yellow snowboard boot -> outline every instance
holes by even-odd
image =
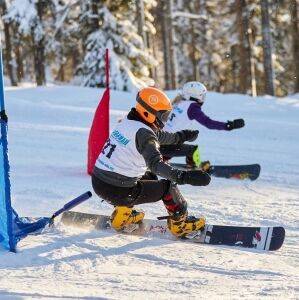
[[[139,223],[143,220],[144,216],[144,212],[140,211],[133,210],[133,208],[131,208],[124,206],[116,206],[110,218],[111,220],[111,226],[116,230],[121,230],[125,228],[127,226],[131,224],[135,224]]]
[[[171,215],[168,219],[168,227],[172,234],[173,234],[178,237],[183,237],[187,235],[196,231],[203,230],[205,225],[205,219],[203,218],[197,218],[193,216],[188,216],[187,210],[186,212],[180,215]]]
[[[201,161],[201,166],[200,166],[203,171],[205,172],[209,172],[211,168],[211,164],[210,161],[203,161],[202,163]]]

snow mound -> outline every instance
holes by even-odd
[[[199,245],[189,245],[179,242],[120,235],[107,232],[88,232],[60,226],[47,230],[43,235],[28,237],[20,243],[18,255],[0,250],[0,299],[65,298],[101,298],[126,299],[139,298],[178,299],[185,298],[238,299],[242,297],[248,299],[272,298],[295,299],[299,288],[298,263],[299,249],[298,243],[299,157],[299,143],[298,138],[299,124],[298,95],[277,99],[270,97],[252,97],[235,94],[222,94],[210,92],[204,107],[205,112],[213,118],[224,121],[241,117],[245,119],[247,125],[244,129],[228,132],[211,131],[201,127],[198,142],[204,159],[208,159],[214,164],[260,163],[262,167],[261,177],[255,182],[245,182],[213,179],[210,186],[203,188],[183,186],[181,190],[188,200],[190,213],[205,216],[210,223],[253,225],[283,225],[287,231],[285,244],[280,251],[272,253]],[[20,215],[37,216],[48,216],[68,200],[91,188],[90,179],[86,174],[87,137],[93,113],[104,90],[69,86],[10,88],[5,92],[9,119],[9,142],[13,203]],[[111,91],[111,127],[124,116],[135,101],[135,94]],[[110,214],[112,208],[94,195],[91,200],[79,207],[81,211]],[[141,205],[149,219],[166,214],[160,202],[152,205]],[[170,91],[169,95],[173,97],[177,91]]]

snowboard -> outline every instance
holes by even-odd
[[[208,173],[213,176],[216,177],[232,179],[237,179],[242,180],[246,179],[255,180],[259,177],[261,169],[260,165],[258,164],[251,164],[249,165],[212,165],[209,170]],[[186,164],[182,163],[169,163],[172,167],[184,170],[189,170],[192,168],[189,168]]]
[[[172,235],[168,229],[166,220],[155,220],[145,219],[139,224],[133,224],[120,233],[148,237],[152,237],[171,240],[178,240],[186,242],[215,245],[222,245],[234,247],[252,248],[257,250],[272,251],[278,250],[283,244],[285,235],[285,231],[283,227],[247,227],[233,226],[211,225],[206,225],[203,231],[196,232],[184,238],[178,238]],[[115,230],[111,228],[109,216],[84,213],[71,211],[68,211],[63,213],[61,220],[64,225],[100,230]]]

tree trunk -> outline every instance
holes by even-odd
[[[71,62],[73,73],[72,75],[74,76],[77,75],[76,71],[78,67],[80,64],[80,58],[81,56],[79,51],[78,48],[74,48],[71,54]]]
[[[171,89],[176,89],[177,87],[177,65],[175,47],[175,35],[174,30],[172,13],[173,9],[173,0],[167,0],[166,10],[167,16],[167,20],[169,27],[168,33],[169,45],[169,54],[170,66],[171,74],[170,72],[171,78]]]
[[[143,41],[144,45],[145,48],[149,47],[148,46],[145,29],[145,24],[144,5],[144,0],[136,0],[136,11],[137,23],[138,33],[141,37]]]
[[[272,41],[270,27],[269,11],[268,4],[268,0],[260,0],[261,10],[262,24],[262,28],[263,50],[263,59],[265,78],[265,90],[266,94],[272,95],[274,96],[275,94],[274,79],[274,74],[272,60]]]
[[[62,44],[60,39],[59,38],[57,39],[61,45],[57,50],[56,55],[56,62],[58,66],[58,71],[55,80],[57,80],[61,82],[64,82],[65,80],[65,61],[64,56],[65,58],[64,49],[64,48]]]
[[[64,31],[63,25],[62,25],[55,28],[54,38],[55,42],[57,45],[55,48],[55,70],[57,67],[57,72],[55,77],[55,81],[64,82],[65,80],[65,50],[63,37],[63,29]],[[60,12],[55,5],[50,5],[50,11],[53,19],[52,23],[57,24],[59,21],[61,25],[63,22],[67,23],[67,16],[65,16],[65,12],[64,11]]]
[[[163,50],[164,68],[165,88],[167,89],[171,89],[171,76],[170,57],[170,53],[169,38],[168,34],[169,28],[168,18],[166,16],[166,9],[167,3],[165,2],[169,0],[163,0],[162,3],[162,14],[161,12],[160,16],[162,19],[161,28],[162,26],[162,32]]]
[[[46,84],[45,73],[45,57],[44,50],[45,52],[44,42],[44,38],[42,38],[35,44],[34,55],[35,66],[36,82],[38,86],[44,85]]]
[[[195,38],[197,37],[195,31],[195,24],[193,20],[191,23],[191,33],[192,39],[191,52],[191,56],[193,71],[193,80],[197,81],[199,80],[198,63],[198,56],[196,44],[197,39]]]
[[[21,82],[24,77],[24,68],[22,54],[22,50],[20,44],[20,42],[22,38],[18,33],[16,36],[17,41],[15,42],[14,43],[14,50],[16,58],[17,70],[17,78],[18,82]],[[15,32],[17,32],[16,30]]]
[[[256,80],[255,67],[255,59],[253,54],[252,53],[251,49],[253,49],[253,37],[252,30],[250,27],[248,30],[248,37],[250,53],[250,67],[251,73],[251,96],[256,98],[257,94]]]
[[[61,81],[59,82],[64,82],[65,80],[65,71],[64,64],[62,63],[59,68],[56,78],[56,80]]]
[[[45,48],[44,41],[45,43],[44,37],[37,37],[35,30],[36,29],[37,25],[35,25],[36,27],[32,27],[31,32],[33,46],[34,58],[34,62],[35,72],[36,82],[38,86],[43,85],[46,83],[45,70]],[[36,6],[38,17],[38,22],[42,24],[43,18],[44,8],[45,4],[43,0],[38,0],[40,1],[36,2]]]
[[[209,49],[207,49],[207,31],[208,13],[206,7],[206,0],[198,0],[199,2],[199,11],[202,16],[206,17],[206,19],[202,17],[199,21],[199,48],[201,53],[201,57],[199,61],[199,65],[200,64],[200,60],[207,60],[207,69],[209,68],[210,69],[211,56],[209,52]],[[207,75],[204,69],[203,71],[200,67],[199,70],[199,76],[200,80],[202,80],[207,77],[208,73]],[[205,84],[209,85],[208,81]],[[209,74],[210,76],[210,71]]]
[[[148,41],[149,39],[148,45],[151,49],[152,54],[156,59],[157,57],[157,45],[156,43],[157,35],[148,34]],[[156,84],[157,80],[158,82],[158,77],[157,68],[158,67],[154,66],[150,69],[150,73],[151,79],[152,77]]]
[[[291,5],[290,10],[291,8],[292,26],[292,30],[293,50],[294,70],[294,91],[295,93],[299,92],[299,38],[298,21],[299,23],[298,16],[298,7],[297,0],[291,0]]]
[[[231,52],[232,70],[232,92],[234,92],[238,90],[238,83],[239,81],[238,76],[239,78],[238,71],[238,65],[237,60],[238,62],[238,56],[237,51],[238,53],[237,45],[235,44],[231,46]]]
[[[91,0],[91,11],[92,15],[91,20],[91,29],[93,33],[99,29],[99,23],[98,6],[98,0]]]
[[[146,32],[145,27],[145,15],[144,4],[144,0],[136,0],[136,13],[137,23],[138,33],[141,37],[143,41],[144,48],[150,48],[151,43],[153,43],[153,39],[150,35],[152,34]],[[155,76],[156,70],[155,72],[155,67],[151,67],[149,71],[150,73],[150,77],[155,78],[156,74]],[[152,46],[153,51],[154,53],[154,49]]]
[[[13,68],[12,61],[12,49],[11,42],[10,23],[8,23],[3,20],[4,32],[5,44],[4,57],[6,64],[5,63],[6,69],[6,71],[10,79],[11,85],[13,86],[17,86],[17,80],[16,80]],[[5,15],[7,12],[7,8],[6,1],[1,1],[0,4],[1,12],[1,16]]]
[[[248,40],[248,18],[246,10],[246,0],[236,0],[237,17],[237,21],[239,40],[239,61],[240,65],[239,72],[239,91],[244,94],[246,94],[249,88],[250,84],[250,52]]]
[[[199,25],[198,24],[198,19],[197,21],[196,19],[191,21],[191,30],[192,42],[190,46],[191,46],[191,57],[193,69],[193,80],[198,81],[199,81],[199,57],[198,42],[199,44],[198,35],[198,29]],[[192,6],[190,1],[189,5],[189,9],[191,13],[196,13],[200,14],[200,5],[199,1],[196,1]],[[192,11],[192,8],[194,8],[194,11]]]

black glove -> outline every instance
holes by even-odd
[[[177,183],[180,184],[188,184],[196,186],[205,186],[209,184],[211,179],[210,175],[207,173],[200,170],[191,170],[189,171],[178,171],[177,179]]]
[[[230,130],[237,129],[241,128],[245,126],[245,121],[242,119],[236,119],[232,121],[227,121],[226,126],[227,129]]]
[[[191,142],[196,140],[198,136],[199,132],[198,130],[183,130],[176,133],[179,135],[180,139],[180,143],[184,143],[185,141],[189,141]]]

